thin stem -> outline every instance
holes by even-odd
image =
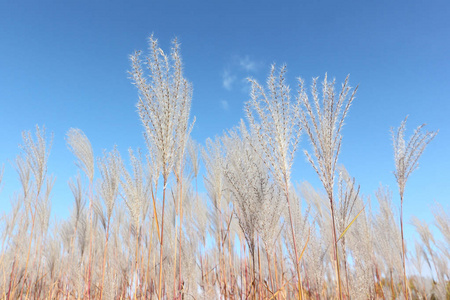
[[[405,245],[403,229],[403,193],[400,194],[401,202],[400,221],[401,228],[402,248],[402,255],[403,271],[404,287],[405,299],[409,299],[407,283],[406,270],[406,256]]]
[[[337,235],[336,231],[335,220],[334,205],[332,196],[330,196],[330,200],[332,217],[333,232],[335,259],[336,264],[337,280],[339,296],[339,299],[342,299],[342,295],[340,273],[339,257],[338,250]]]
[[[164,209],[165,205],[166,191],[167,179],[168,178],[164,177],[163,194],[162,212],[161,223],[161,230],[160,251],[160,255],[159,276],[158,297],[159,300],[163,299],[162,298],[162,272],[163,266],[162,268],[163,256],[163,244],[164,230],[163,232],[164,226]]]

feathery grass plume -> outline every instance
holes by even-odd
[[[189,125],[189,117],[192,95],[192,86],[183,76],[182,62],[178,42],[174,40],[170,55],[166,55],[158,45],[158,40],[151,36],[149,40],[150,48],[150,53],[146,59],[146,66],[150,73],[148,78],[142,68],[141,53],[137,52],[130,56],[132,69],[129,73],[134,85],[139,89],[139,100],[137,105],[140,118],[145,129],[145,135],[149,151],[155,153],[156,159],[153,163],[159,164],[157,169],[161,169],[164,183],[163,188],[163,200],[161,219],[161,224],[164,224],[164,217],[165,195],[169,175],[173,171],[180,177],[187,141],[195,120]],[[162,299],[162,267],[161,271],[157,298]],[[163,229],[161,228],[160,242],[163,243]],[[162,265],[163,252],[160,256],[160,264]]]
[[[196,216],[196,212],[191,209],[195,206],[193,202],[195,198],[191,188],[191,176],[183,176],[182,180],[182,184],[178,184],[172,188],[172,196],[179,199],[173,199],[180,201],[175,209],[179,212],[173,216],[175,217],[174,223],[179,225],[182,230],[175,233],[174,237],[178,244],[178,249],[174,248],[175,254],[178,254],[178,259],[174,256],[174,267],[178,270],[178,274],[174,276],[175,280],[177,276],[179,280],[174,282],[178,284],[178,286],[174,286],[174,291],[175,295],[179,295],[179,298],[185,298],[185,294],[189,293],[193,286],[197,287],[193,276],[197,275],[196,261],[194,249],[197,249],[197,245],[199,241],[198,236],[193,229]]]
[[[104,153],[103,157],[98,160],[98,167],[101,177],[101,178],[98,182],[98,186],[97,188],[99,195],[103,201],[105,208],[105,213],[103,213],[103,209],[99,206],[100,212],[101,221],[106,229],[109,225],[113,211],[119,192],[121,169],[122,160],[116,146],[112,151],[108,153]]]
[[[293,104],[290,99],[290,89],[285,81],[286,66],[282,66],[277,75],[275,65],[272,65],[270,74],[267,80],[268,91],[254,79],[249,79],[251,86],[250,101],[246,103],[245,110],[251,131],[254,136],[260,150],[260,154],[268,168],[272,171],[273,177],[287,195],[289,192],[289,185],[293,161],[301,133],[300,121],[297,117],[300,108],[299,103]]]
[[[130,174],[122,163],[121,167],[121,175],[122,173],[121,183],[123,191],[123,198],[132,218],[134,227],[137,233],[140,231],[140,226],[145,220],[149,208],[150,190],[149,191],[150,185],[145,179],[150,179],[148,175],[146,175],[142,161],[140,152],[139,150],[137,156],[133,153],[132,149],[129,149],[129,154],[132,170]]]
[[[67,134],[66,140],[69,148],[73,154],[78,158],[77,166],[84,171],[90,182],[94,181],[93,180],[94,174],[94,156],[91,144],[89,140],[86,136],[80,129],[70,128]]]
[[[286,203],[283,198],[283,193],[271,182],[269,182],[266,187],[267,195],[264,195],[264,201],[262,201],[258,216],[259,221],[257,224],[257,232],[263,243],[265,249],[268,254],[272,255],[275,250],[277,240],[280,238],[283,227],[285,227],[285,219],[280,219],[281,216],[286,216],[286,212],[287,208]],[[296,231],[297,236],[304,233],[304,232],[300,230]],[[303,235],[301,241],[306,237]]]
[[[339,218],[337,226],[340,233],[344,232],[346,228],[351,221],[358,213],[356,206],[357,206],[358,200],[361,202],[361,199],[359,194],[360,190],[360,185],[356,186],[355,178],[351,178],[344,166],[340,166],[339,169],[338,190],[339,194],[338,199],[339,199],[338,204],[337,211]],[[345,244],[345,236],[342,236],[342,243]]]
[[[334,253],[333,247],[330,254],[330,245],[333,245],[333,234],[329,229],[331,226],[331,210],[327,196],[317,191],[307,182],[303,182],[300,187],[301,194],[311,208],[314,214],[310,213],[313,217],[310,227],[310,239],[308,243],[308,250],[305,254],[305,266],[308,274],[310,274],[313,280],[313,290],[317,298],[318,297],[328,297],[328,292],[322,289],[325,283],[330,289],[333,285],[333,276],[327,277],[329,274],[329,268],[333,263],[330,256]]]
[[[169,57],[158,45],[158,40],[151,36],[149,40],[150,48],[150,53],[146,60],[145,64],[151,74],[147,77],[142,67],[141,53],[138,51],[130,56],[132,67],[130,73],[133,83],[139,89],[139,100],[137,106],[140,118],[145,128],[145,136],[149,147],[155,148],[157,157],[156,163],[162,165],[162,174],[165,182],[174,167],[178,156],[184,151],[188,136],[194,123],[189,124],[189,117],[192,95],[192,86],[183,76],[182,62],[179,50],[179,43],[175,39]]]
[[[450,286],[448,282],[450,278],[450,269],[448,263],[450,260],[450,216],[444,209],[441,204],[436,204],[433,209],[433,213],[435,220],[434,224],[439,230],[444,238],[444,241],[440,241],[435,243],[436,248],[440,249],[441,255],[437,255],[436,262],[436,268],[438,271],[438,280],[444,280],[444,283],[439,282],[441,291],[442,293],[444,289],[442,285],[446,285],[447,297],[450,295]],[[447,280],[443,279],[447,277]]]
[[[58,269],[62,266],[60,265],[61,259],[61,245],[59,241],[55,238],[58,235],[54,234],[50,239],[47,244],[45,248],[44,255],[46,267],[45,269],[47,270],[50,278],[50,284],[53,284],[56,280],[55,276],[57,275]]]
[[[206,144],[202,151],[202,158],[205,166],[206,172],[204,176],[204,184],[212,205],[209,212],[208,216],[210,224],[209,229],[214,240],[217,246],[218,263],[218,267],[216,271],[218,275],[219,289],[222,291],[224,287],[222,278],[225,271],[224,246],[225,230],[232,215],[228,213],[229,204],[228,199],[225,197],[226,191],[223,165],[224,167],[224,150],[218,137],[214,141],[208,138],[205,143]]]
[[[251,131],[258,145],[256,148],[261,150],[259,154],[268,168],[269,168],[274,179],[284,193],[287,201],[288,207],[290,224],[294,245],[295,259],[296,257],[295,265],[298,278],[300,299],[303,295],[298,260],[298,252],[292,218],[290,199],[290,184],[291,169],[301,133],[301,126],[300,121],[297,117],[300,107],[300,102],[292,103],[290,97],[290,89],[285,80],[286,66],[282,66],[277,75],[275,65],[272,65],[270,74],[267,80],[267,85],[268,91],[254,79],[249,79],[251,86],[250,101],[246,103],[245,110]]]
[[[225,157],[223,161],[223,173],[226,180],[226,186],[232,193],[233,205],[235,213],[239,221],[239,224],[243,232],[253,260],[253,276],[256,276],[255,250],[257,245],[256,240],[258,231],[260,236],[264,236],[266,242],[273,242],[269,236],[274,236],[273,232],[268,232],[277,229],[281,211],[276,208],[280,208],[281,193],[270,179],[267,168],[261,158],[257,153],[255,148],[251,146],[252,138],[249,134],[242,121],[241,126],[237,129],[231,131],[221,139],[225,150]],[[266,227],[270,225],[274,226],[271,229]]]
[[[342,139],[341,133],[347,114],[356,94],[357,88],[349,95],[351,88],[348,83],[348,75],[342,86],[341,90],[337,96],[334,88],[335,80],[328,82],[328,78],[326,74],[322,84],[322,100],[321,102],[317,84],[317,78],[314,78],[311,90],[313,99],[310,100],[305,90],[303,80],[299,78],[299,92],[298,99],[304,105],[304,109],[300,111],[299,117],[304,129],[308,136],[312,145],[315,159],[310,154],[307,150],[303,150],[308,160],[318,175],[331,201],[333,201],[333,190],[335,179],[337,162],[341,147]]]
[[[339,171],[338,184],[338,199],[339,199],[337,207],[337,229],[341,234],[340,242],[343,261],[345,279],[346,293],[350,295],[349,277],[349,273],[347,261],[347,242],[346,235],[342,235],[355,217],[357,218],[359,211],[356,211],[355,207],[359,199],[362,202],[359,196],[360,185],[356,186],[355,178],[351,178],[344,166],[342,165],[338,167]]]
[[[415,249],[414,253],[415,255],[413,260],[412,261],[415,268],[419,275],[423,273],[422,268],[423,270],[423,265],[424,259],[427,260],[425,250],[422,244],[420,244],[416,239],[415,244]]]
[[[222,211],[226,207],[226,203],[223,203],[223,194],[225,189],[223,164],[224,166],[224,150],[219,139],[212,140],[208,138],[205,143],[205,148],[202,149],[202,157],[205,167],[206,171],[206,175],[204,177],[204,183],[209,196],[212,202],[216,209]]]
[[[338,186],[339,200],[337,208],[337,231],[341,233],[338,241],[341,248],[339,250],[342,258],[341,265],[345,278],[345,288],[347,295],[358,299],[367,298],[375,298],[375,293],[372,287],[376,285],[373,271],[376,267],[376,263],[373,245],[373,234],[368,214],[366,212],[366,206],[360,193],[359,185],[356,185],[355,178],[351,178],[343,165],[338,167],[339,173]],[[350,257],[353,263],[348,263]]]
[[[22,195],[23,199],[27,204],[30,200],[29,198],[30,196],[32,191],[31,176],[31,167],[28,163],[26,158],[22,155],[18,155],[15,160],[15,167],[17,174],[18,172],[19,179],[22,189]]]
[[[405,297],[408,298],[406,271],[406,253],[403,229],[403,205],[405,185],[410,175],[418,166],[418,161],[427,146],[434,138],[437,135],[438,131],[424,132],[422,130],[426,124],[423,124],[417,127],[408,142],[405,141],[404,135],[406,128],[406,122],[408,117],[406,117],[397,130],[391,129],[391,134],[393,142],[395,167],[394,174],[398,185],[401,203],[400,216],[401,233],[403,266],[404,284],[404,289]]]
[[[101,177],[97,189],[100,196],[103,201],[106,210],[104,212],[100,202],[95,208],[105,231],[105,239],[103,255],[102,274],[100,293],[100,298],[103,292],[104,278],[108,245],[109,240],[111,219],[116,201],[119,194],[120,179],[121,173],[122,160],[116,146],[110,153],[104,153],[103,157],[98,160],[98,167]]]
[[[450,297],[450,286],[449,282],[450,274],[450,266],[448,257],[442,256],[436,256],[435,259],[437,274],[437,280],[435,285],[433,288],[434,292],[436,295],[437,299],[444,299]]]
[[[88,216],[89,222],[87,226],[91,227],[93,222],[94,214],[93,209],[94,199],[94,195],[93,191],[94,187],[94,156],[91,144],[89,140],[83,132],[79,129],[70,128],[67,134],[66,140],[69,150],[75,155],[78,160],[76,163],[79,168],[83,170],[89,181],[89,214]],[[90,297],[91,275],[91,255],[92,245],[94,242],[92,235],[89,239],[89,261],[87,266],[88,276],[87,283],[88,297]],[[88,228],[88,232],[92,233],[94,231]]]
[[[45,179],[47,172],[48,158],[50,153],[51,145],[52,147],[53,133],[50,139],[47,144],[47,141],[45,127],[39,128],[36,124],[36,140],[34,140],[30,132],[22,132],[23,144],[20,146],[24,153],[26,162],[29,164],[31,172],[34,176],[36,187],[36,192],[39,198],[40,191]]]
[[[37,206],[37,213],[38,223],[40,231],[39,231],[43,238],[46,234],[49,227],[49,222],[51,211],[51,199],[50,195],[55,181],[54,177],[47,178],[46,185],[45,193],[42,198],[39,202]]]
[[[35,230],[36,226],[36,218],[39,218],[41,228],[46,227],[44,213],[46,214],[46,209],[42,210],[44,204],[48,199],[51,188],[51,179],[47,185],[47,189],[42,195],[42,188],[47,177],[47,171],[48,159],[50,152],[53,137],[52,133],[50,140],[47,142],[45,127],[40,128],[36,124],[35,140],[32,136],[31,132],[22,132],[23,143],[21,146],[23,158],[16,160],[20,178],[26,182],[22,182],[24,199],[31,219],[31,227],[28,244],[25,266],[22,279],[24,283],[32,278],[33,274],[27,274],[29,264],[35,264],[34,257],[30,257],[33,245],[37,254],[42,248],[40,243],[43,239],[37,238]],[[25,285],[21,285],[19,297],[22,297]],[[33,174],[34,182],[30,181],[30,174]],[[26,292],[28,294],[31,288],[28,284]],[[39,273],[41,270],[32,270]],[[34,239],[36,239],[36,243],[32,244]],[[23,166],[27,163],[27,167]]]
[[[73,179],[69,180],[68,184],[71,190],[75,201],[74,206],[72,210],[72,216],[75,228],[75,232],[83,212],[86,204],[85,193],[83,189],[80,175],[78,174],[76,177],[76,183],[72,180]]]
[[[200,165],[200,160],[199,156],[200,150],[199,146],[197,142],[190,138],[187,144],[188,155],[189,161],[190,170],[192,174],[196,180],[196,185],[197,185],[197,179],[199,171]],[[197,190],[197,186],[196,186],[196,190]]]
[[[309,292],[313,295],[315,299],[327,299],[328,297],[326,290],[324,288],[327,284],[326,272],[330,259],[328,253],[326,243],[321,237],[318,233],[315,222],[310,225],[310,237],[307,249],[305,253],[305,261],[304,259],[305,268],[308,274],[308,278],[310,285]]]
[[[421,242],[424,250],[423,254],[425,258],[432,274],[433,271],[432,266],[432,263],[434,267],[437,274],[435,259],[435,252],[432,247],[432,243],[435,244],[435,240],[427,223],[418,219],[417,217],[412,217],[411,223],[415,228],[420,237]]]
[[[448,214],[440,204],[436,204],[434,207],[432,212],[434,216],[435,221],[434,223],[441,233],[442,234],[447,245],[447,251],[450,255],[450,214]],[[450,256],[448,256],[449,258],[450,260]]]
[[[2,216],[1,223],[2,235],[2,247],[0,248],[2,255],[8,248],[8,241],[14,234],[16,230],[24,220],[22,219],[27,219],[25,215],[24,208],[24,197],[16,195],[10,201],[11,209],[9,213]]]
[[[386,280],[389,281],[389,291],[393,296],[398,292],[395,289],[396,283],[394,283],[394,279],[401,276],[402,270],[402,247],[398,225],[395,220],[396,218],[392,204],[392,192],[389,188],[380,186],[375,194],[379,204],[379,213],[372,219],[373,223],[375,247],[376,252],[379,258],[384,264],[379,267],[384,266],[384,270],[383,270]]]
[[[437,135],[438,131],[429,131],[423,132],[422,130],[426,124],[423,124],[417,127],[407,143],[406,143],[404,135],[406,128],[406,122],[408,117],[406,117],[397,130],[391,129],[391,136],[393,141],[395,168],[394,174],[397,181],[402,203],[403,201],[403,196],[406,182],[412,172],[417,169],[419,164],[418,160],[423,153],[426,147],[434,138]]]
[[[338,262],[338,251],[335,212],[335,208],[334,185],[336,173],[336,167],[341,147],[342,139],[341,133],[347,114],[356,94],[357,87],[351,93],[351,88],[348,83],[348,75],[342,86],[341,90],[337,96],[334,88],[335,80],[328,82],[327,73],[322,84],[322,99],[321,101],[317,86],[317,78],[313,79],[312,90],[312,100],[309,99],[304,87],[303,79],[299,79],[299,90],[298,101],[303,104],[304,109],[299,110],[299,118],[303,127],[309,138],[312,146],[315,160],[306,149],[304,152],[308,160],[318,175],[325,189],[328,196],[331,208],[335,255],[337,278],[337,282],[339,289],[339,299],[342,299],[342,295],[340,277],[340,268]]]
[[[298,258],[299,270],[301,273],[303,267],[307,276],[305,254],[306,249],[308,248],[311,237],[311,222],[310,218],[311,206],[309,203],[305,209],[302,208],[302,200],[299,193],[298,194],[294,188],[291,188],[291,210],[293,218],[293,224],[296,241],[299,246],[299,251],[297,259],[295,256],[295,252],[292,236],[289,231],[290,231],[288,226],[284,226],[287,219],[289,219],[289,213],[286,208],[282,211],[283,217],[283,233],[288,256],[294,263]],[[305,275],[305,282],[307,277]],[[302,189],[301,185],[299,189]]]
[[[422,243],[422,254],[426,261],[430,269],[433,278],[434,278],[432,266],[433,264],[435,275],[438,277],[433,281],[437,282],[437,291],[440,296],[440,298],[444,298],[446,294],[446,288],[445,286],[446,278],[449,279],[450,271],[449,273],[448,263],[446,259],[442,260],[442,257],[448,256],[447,250],[443,249],[444,255],[438,255],[438,250],[439,248],[433,235],[427,223],[423,221],[420,221],[417,217],[413,217],[411,221],[419,235]],[[438,247],[434,248],[432,244]]]
[[[415,244],[415,248],[414,255],[412,259],[412,263],[414,266],[416,270],[418,275],[414,278],[414,284],[418,290],[416,293],[418,299],[427,299],[427,289],[425,283],[426,279],[425,276],[422,276],[423,272],[423,267],[424,259],[427,259],[425,251],[423,245],[421,245],[416,239]]]

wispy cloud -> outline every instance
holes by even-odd
[[[229,105],[228,101],[224,100],[221,100],[221,105],[223,110],[228,111],[229,109]]]
[[[251,59],[249,55],[242,56],[238,55],[233,55],[230,59],[225,68],[222,74],[222,83],[224,88],[230,91],[236,88],[243,91],[249,91],[246,87],[248,83],[246,79],[250,76],[259,71],[260,67],[263,65],[262,62],[258,62],[257,60]]]
[[[232,86],[235,80],[236,80],[236,76],[232,75],[230,71],[226,70],[223,73],[222,80],[223,78],[223,85],[225,89],[230,90],[232,89]]]
[[[240,67],[246,71],[249,72],[253,72],[257,71],[259,64],[256,62],[250,59],[248,55],[244,57],[238,57],[238,62]]]

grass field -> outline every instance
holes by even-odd
[[[184,78],[179,46],[175,40],[170,53],[164,52],[152,36],[148,56],[137,52],[131,56],[130,76],[139,93],[138,109],[148,148],[144,151],[129,151],[127,160],[115,149],[95,158],[89,140],[80,129],[69,129],[66,138],[68,147],[76,158],[80,172],[69,184],[74,200],[70,218],[50,223],[50,198],[54,178],[46,174],[53,139],[43,126],[32,132],[24,132],[21,152],[14,162],[22,188],[12,198],[12,209],[1,217],[0,299],[450,299],[450,214],[437,204],[434,208],[434,224],[428,224],[416,218],[411,221],[421,239],[414,244],[405,243],[403,226],[403,207],[409,204],[404,194],[409,176],[416,169],[421,155],[437,134],[419,126],[410,137],[405,137],[406,118],[392,133],[394,163],[392,168],[398,184],[398,191],[381,186],[371,200],[361,195],[359,185],[339,162],[344,122],[358,88],[351,88],[347,78],[338,91],[326,75],[322,82],[314,81],[310,89],[300,78],[295,96],[285,81],[285,67],[272,66],[266,85],[250,79],[250,100],[245,107],[247,119],[215,139],[209,139],[201,146],[189,137],[195,121],[190,115],[192,85]],[[294,157],[304,154],[323,185],[316,188],[307,183],[296,186],[291,179]],[[310,141],[309,151],[299,152],[299,139]],[[399,193],[400,203],[393,203],[393,193]],[[203,181],[206,191],[199,191],[198,181]],[[442,241],[432,234],[439,231]]]

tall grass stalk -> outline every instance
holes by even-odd
[[[92,147],[89,140],[81,130],[72,128],[68,131],[66,140],[69,148],[78,160],[76,163],[85,173],[89,181],[89,208],[88,217],[89,223],[88,230],[90,234],[89,239],[89,258],[86,270],[87,278],[87,289],[88,299],[90,299],[91,275],[92,253],[92,246],[94,242],[94,237],[92,228],[93,218],[93,201],[94,197],[93,192],[94,168],[94,157]]]
[[[304,109],[300,110],[299,117],[312,146],[315,159],[305,149],[305,154],[308,160],[318,175],[327,193],[330,205],[332,220],[332,230],[334,242],[336,273],[339,299],[342,299],[341,280],[340,272],[336,225],[335,207],[334,186],[337,162],[341,147],[342,138],[341,133],[345,118],[354,99],[357,89],[356,87],[350,95],[351,88],[348,84],[348,76],[347,76],[338,95],[337,96],[334,89],[335,81],[329,82],[326,74],[322,84],[322,100],[320,100],[317,84],[317,78],[314,79],[311,90],[312,98],[310,101],[305,90],[303,79],[299,79],[299,90],[298,101],[303,104]]]
[[[425,124],[423,124],[417,127],[407,143],[404,138],[406,127],[407,116],[397,130],[391,129],[392,141],[393,139],[395,168],[394,174],[398,185],[400,197],[400,202],[401,206],[400,211],[400,223],[401,229],[402,251],[404,287],[405,298],[409,299],[406,274],[406,252],[403,229],[403,205],[405,185],[410,175],[418,166],[418,161],[427,146],[434,138],[438,132],[421,132]]]
[[[251,86],[250,100],[246,105],[245,109],[252,135],[255,135],[255,140],[257,144],[256,149],[260,149],[260,155],[267,167],[270,169],[275,181],[284,193],[288,205],[289,219],[294,247],[294,265],[296,270],[299,290],[299,298],[302,299],[303,295],[297,246],[293,224],[291,209],[290,192],[290,184],[291,169],[301,133],[301,125],[297,117],[300,107],[299,102],[292,104],[290,98],[290,89],[285,80],[286,67],[282,66],[277,75],[275,65],[272,65],[270,74],[267,80],[268,91],[254,79],[249,79]]]
[[[36,217],[38,213],[38,207],[40,202],[41,192],[47,172],[47,167],[48,159],[51,147],[52,139],[51,139],[49,144],[47,144],[45,130],[45,126],[41,129],[36,125],[36,140],[34,140],[30,132],[25,132],[22,134],[23,142],[22,148],[24,157],[22,161],[27,164],[29,169],[34,177],[34,190],[30,196],[34,198],[30,202],[29,208],[32,222],[26,261],[25,268],[23,274],[24,283],[20,291],[19,298],[21,298],[27,277],[27,273],[30,260],[30,256],[36,223]],[[28,285],[27,294],[31,287],[29,283]],[[40,246],[39,243],[35,245],[38,250]],[[24,196],[29,191],[24,191]]]
[[[175,39],[169,56],[158,46],[158,42],[152,35],[149,40],[150,48],[150,53],[145,62],[149,72],[149,77],[145,76],[140,58],[141,54],[137,52],[130,57],[132,64],[132,70],[130,74],[134,83],[139,91],[139,100],[137,105],[140,117],[145,129],[145,135],[150,154],[154,153],[155,161],[152,162],[161,170],[163,181],[163,193],[161,219],[160,250],[159,281],[158,294],[159,299],[163,298],[162,289],[163,256],[164,236],[164,213],[166,198],[166,193],[169,176],[174,168],[179,169],[183,162],[185,149],[189,134],[194,123],[189,124],[189,117],[192,94],[192,86],[183,76],[182,63],[178,43]]]

